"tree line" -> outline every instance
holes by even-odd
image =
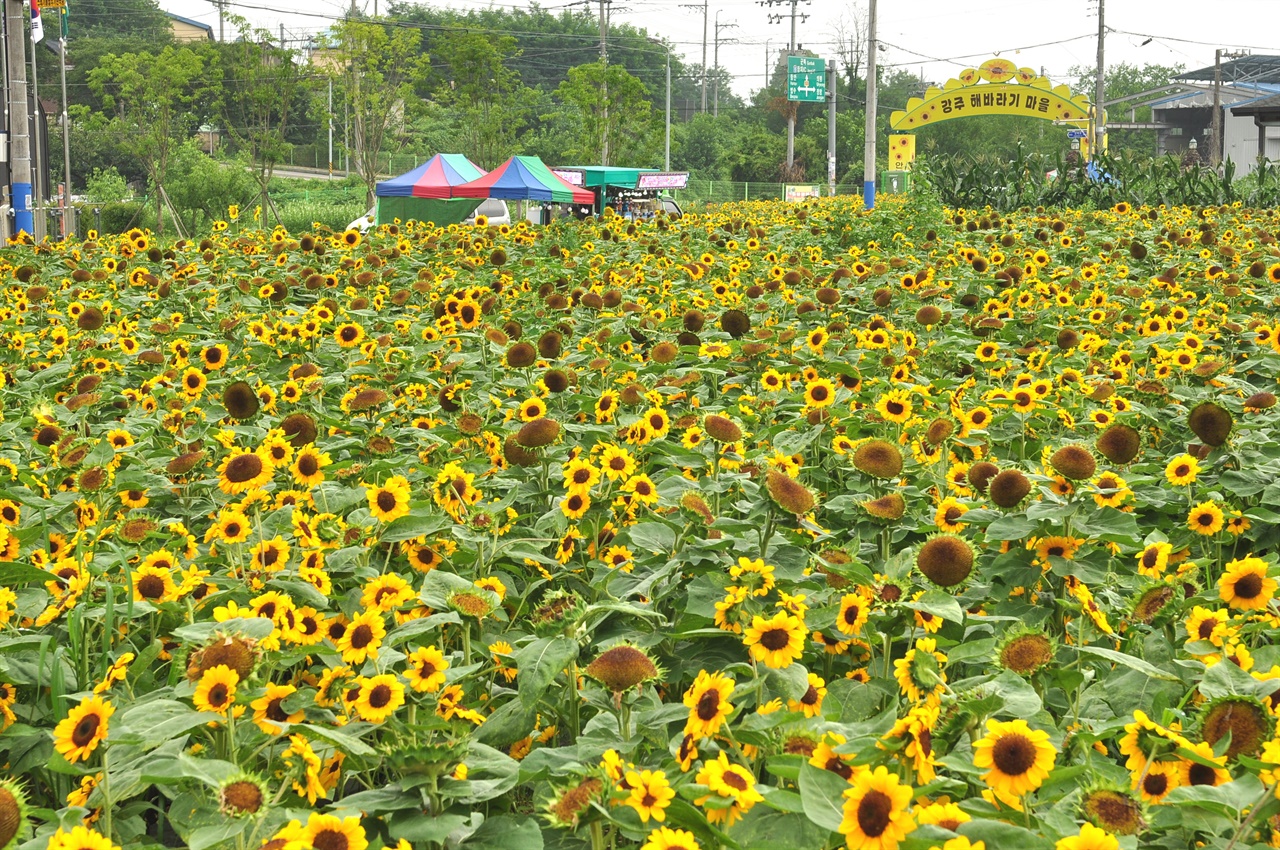
[[[494,8],[462,12],[394,1],[385,17],[341,19],[305,40],[285,40],[233,17],[227,42],[174,43],[168,16],[151,0],[83,0],[72,10],[69,77],[73,178],[78,190],[91,175],[116,174],[146,190],[162,228],[175,191],[199,207],[191,177],[197,171],[213,206],[228,192],[252,192],[270,213],[269,185],[275,169],[301,150],[320,151],[333,124],[336,147],[364,180],[369,199],[386,153],[461,152],[488,169],[516,153],[538,155],[551,164],[602,163],[652,167],[663,165],[663,117],[668,46],[628,23],[609,23],[607,64],[600,59],[598,19],[586,9]],[[707,85],[718,92],[718,114],[702,111],[703,71],[672,50],[672,167],[706,179],[757,182],[818,181],[826,178],[826,105],[787,103],[785,62],[777,55],[765,84],[742,99],[723,69],[707,69]],[[1031,118],[967,118],[921,129],[916,145],[921,156],[1009,156],[1014,150],[1054,153],[1067,145],[1062,129]],[[838,54],[837,153],[841,182],[861,181],[866,81],[855,38]],[[889,114],[934,83],[907,68],[889,65],[879,70],[877,131],[885,151]],[[1120,66],[1108,73],[1108,98],[1149,89],[1179,72],[1181,68]],[[219,176],[204,159],[216,133],[215,158],[239,157],[248,168]],[[793,109],[797,120],[795,165],[786,167],[784,127]],[[1150,148],[1150,138],[1115,133],[1112,146]],[[1092,69],[1075,68],[1072,82],[1085,90]],[[40,52],[47,74],[56,74],[56,57]]]

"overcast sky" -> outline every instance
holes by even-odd
[[[1097,0],[1022,0],[1018,3],[975,0],[973,5],[947,0],[879,1],[879,32],[882,62],[904,67],[938,83],[997,54],[1065,80],[1071,66],[1094,66],[1097,42]],[[1215,48],[1248,49],[1254,53],[1280,54],[1280,0],[1110,0],[1106,7],[1106,63],[1184,64],[1189,70],[1213,64]],[[790,13],[790,1],[767,8],[756,0],[709,0],[710,18],[720,17],[723,38],[734,38],[737,43],[721,43],[720,64],[735,77],[734,91],[744,96],[763,85],[767,51],[773,56],[788,44],[789,22],[770,24],[769,13]],[[675,50],[695,64],[702,59],[703,8],[686,8],[682,0],[612,0],[613,21],[625,21],[674,42]],[[303,37],[326,27],[326,17],[340,17],[350,0],[228,0],[230,10],[275,33],[283,22],[288,38]],[[868,0],[819,0],[799,3],[799,11],[809,16],[797,25],[797,43],[823,56],[833,56],[838,24],[866,16]],[[217,12],[209,0],[159,0],[165,10],[217,26]],[[464,10],[492,7],[525,8],[518,1],[450,0],[426,3]],[[387,0],[355,0],[370,14],[376,1],[385,13]],[[567,0],[544,0],[543,7],[554,10],[568,6]]]

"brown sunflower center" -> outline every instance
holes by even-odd
[[[770,629],[761,633],[759,643],[772,651],[777,651],[782,649],[788,645],[790,640],[789,633],[784,629]]]
[[[281,706],[284,697],[279,697],[269,701],[264,715],[270,720],[280,723],[284,723],[288,722],[288,716]]]
[[[389,512],[396,508],[397,502],[395,494],[387,490],[379,490],[376,497],[376,504],[379,509],[384,512]]]
[[[718,690],[712,689],[703,694],[697,702],[696,713],[700,720],[708,722],[717,716],[719,712],[720,702],[720,695]]]
[[[322,829],[312,838],[311,843],[314,850],[349,850],[350,843],[347,837],[343,832],[333,829]]]
[[[81,718],[74,728],[71,737],[74,744],[79,747],[85,746],[92,742],[96,736],[101,724],[101,717],[96,714],[88,714]]]
[[[1168,776],[1162,773],[1149,773],[1143,778],[1142,787],[1144,792],[1149,795],[1155,797],[1159,797],[1165,794],[1169,789],[1169,780]]]
[[[248,453],[235,457],[228,463],[225,473],[227,479],[234,483],[243,483],[252,480],[262,473],[263,467],[262,460],[256,454]]]
[[[1196,520],[1200,525],[1207,527],[1212,525],[1214,521],[1213,515],[1207,512],[1202,512],[1197,515]]]
[[[856,813],[856,819],[859,827],[868,838],[878,838],[889,826],[893,809],[892,799],[886,794],[877,790],[871,790],[859,802]]]
[[[852,767],[836,756],[832,756],[823,766],[825,770],[835,773],[843,778],[847,780],[852,776]]]
[[[844,612],[843,617],[844,622],[849,625],[854,625],[857,621],[861,613],[861,605],[853,604],[847,607]]]
[[[1217,775],[1215,769],[1205,765],[1196,763],[1191,765],[1188,771],[1188,778],[1189,784],[1194,786],[1203,785],[1216,785]]]
[[[895,401],[886,402],[886,410],[890,415],[897,416],[902,415],[905,409],[902,403]]]
[[[810,685],[800,701],[802,704],[810,706],[817,704],[819,700],[819,696],[818,692],[814,686]]]
[[[992,749],[992,757],[995,767],[1007,776],[1019,776],[1025,773],[1034,765],[1036,757],[1036,748],[1031,740],[1019,733],[1012,733],[1001,736],[995,743]]]
[[[722,777],[722,782],[740,792],[747,790],[748,786],[746,779],[733,770],[726,770]]]
[[[1236,597],[1246,600],[1251,600],[1256,598],[1261,594],[1263,586],[1263,582],[1261,577],[1254,573],[1250,573],[1243,576],[1236,581],[1234,585],[1234,593]]]
[[[368,646],[372,642],[373,634],[371,627],[366,624],[360,624],[352,631],[351,636],[350,643],[353,649],[362,649]]]
[[[392,694],[391,688],[385,684],[379,684],[370,691],[368,703],[374,708],[379,709],[385,708],[391,702]]]
[[[140,596],[147,599],[157,599],[164,595],[165,588],[163,579],[159,576],[155,575],[147,575],[138,580],[135,586]]]
[[[239,813],[252,814],[258,812],[263,802],[263,796],[261,788],[254,782],[242,780],[233,782],[222,789],[222,798],[223,808],[232,813]]]

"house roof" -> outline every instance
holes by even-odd
[[[1222,61],[1220,65],[1221,80],[1225,83],[1271,83],[1280,84],[1280,55],[1249,55]],[[1216,71],[1214,65],[1181,74],[1175,79],[1185,81],[1214,82]]]
[[[1280,93],[1271,96],[1258,99],[1248,103],[1232,107],[1231,111],[1234,116],[1269,116],[1273,120],[1280,115]]]
[[[169,12],[165,13],[173,20],[205,31],[211,35],[213,31],[212,25]]]
[[[1269,83],[1253,82],[1245,84],[1229,84],[1224,82],[1218,93],[1218,101],[1224,106],[1231,107],[1244,105],[1280,92],[1280,83]],[[1152,101],[1148,104],[1157,109],[1212,107],[1214,100],[1213,85],[1187,84],[1187,90]]]

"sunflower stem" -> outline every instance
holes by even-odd
[[[605,850],[606,847],[603,828],[603,822],[599,820],[593,820],[590,826],[591,842],[592,850]]]
[[[1244,817],[1236,831],[1223,850],[1231,850],[1240,840],[1252,822],[1260,806],[1272,796],[1275,788],[1275,783],[1266,787],[1261,795],[1249,809],[1248,815]]]

